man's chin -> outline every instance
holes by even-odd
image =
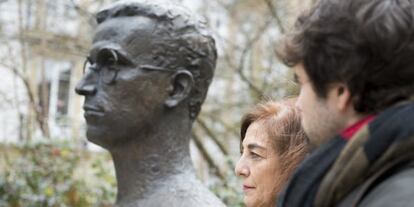
[[[307,128],[306,129],[306,125],[303,125],[303,128],[309,144],[312,149],[316,148],[320,146],[322,139],[319,133],[314,133],[314,131],[310,130]]]
[[[308,132],[308,134],[305,130],[305,134],[307,135],[309,142],[311,148],[315,149],[325,144],[331,140],[331,139],[335,137],[336,133],[335,132],[320,134],[322,133],[314,133]]]

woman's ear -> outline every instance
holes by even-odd
[[[166,107],[171,108],[175,107],[184,100],[189,97],[190,94],[192,90],[194,83],[193,75],[188,71],[186,70],[179,70],[173,75],[172,80],[170,87],[169,94],[167,98],[164,103]]]

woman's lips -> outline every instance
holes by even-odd
[[[243,185],[243,191],[246,192],[250,191],[254,189],[255,189],[255,187],[249,186],[247,185]]]

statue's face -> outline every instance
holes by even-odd
[[[87,137],[91,141],[106,148],[115,147],[122,144],[128,144],[129,139],[135,137],[139,134],[148,132],[159,119],[164,111],[164,102],[168,94],[168,88],[170,84],[170,73],[165,73],[164,68],[156,68],[151,54],[152,46],[152,34],[155,24],[151,19],[144,17],[123,17],[107,20],[98,26],[88,58],[88,63],[83,76],[76,88],[76,92],[85,97],[84,107],[84,115],[87,125]]]

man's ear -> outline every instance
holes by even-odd
[[[173,75],[172,80],[169,91],[169,95],[165,101],[165,103],[164,103],[166,107],[171,108],[176,107],[179,103],[187,98],[190,94],[192,90],[194,83],[193,75],[188,71],[186,70],[179,70]]]
[[[345,110],[349,107],[352,107],[352,97],[350,92],[346,84],[339,84],[335,86],[335,87],[337,98],[337,106],[340,111],[344,111]]]

